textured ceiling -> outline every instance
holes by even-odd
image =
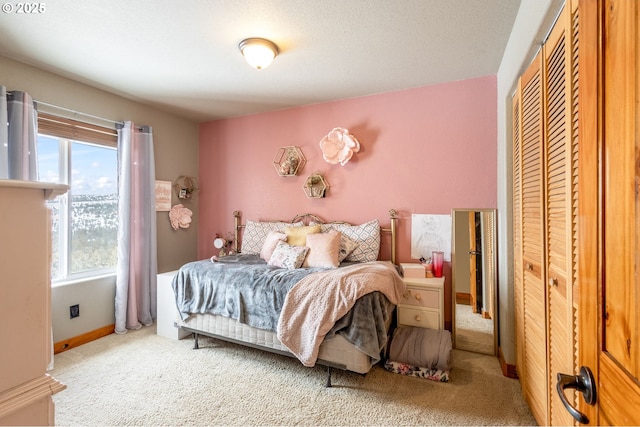
[[[114,93],[199,121],[230,117],[496,74],[521,0],[143,0],[47,0],[45,12],[37,14],[0,13],[0,55],[23,62]],[[249,67],[239,53],[238,42],[247,37],[267,37],[279,46],[280,54],[270,67],[260,71]]]

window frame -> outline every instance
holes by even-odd
[[[113,149],[117,149],[117,129],[104,127],[58,116],[51,114],[38,112],[38,135],[44,135],[58,139],[58,154],[59,158],[58,169],[59,182],[71,186],[72,165],[71,158],[72,153],[71,146],[73,142]],[[59,226],[58,241],[56,247],[58,251],[58,276],[52,279],[52,284],[57,284],[89,278],[115,274],[116,266],[101,268],[74,273],[71,272],[71,243],[73,236],[71,222],[71,216],[72,204],[69,197],[73,190],[70,186],[70,191],[57,198],[59,205]]]

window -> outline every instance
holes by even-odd
[[[38,120],[39,129],[38,140],[38,163],[40,180],[70,185],[69,193],[47,202],[52,211],[52,281],[102,274],[115,271],[117,256],[117,232],[118,220],[116,131],[40,113]]]

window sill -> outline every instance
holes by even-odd
[[[111,278],[115,279],[116,274],[115,270],[110,272],[96,274],[78,275],[57,281],[52,281],[51,286],[52,288],[79,284],[79,283],[88,282]]]

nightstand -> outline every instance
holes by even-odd
[[[399,303],[397,307],[397,316],[398,326],[410,326],[433,329],[444,329],[444,287],[445,277],[438,278],[403,278],[406,285],[406,291]]]

